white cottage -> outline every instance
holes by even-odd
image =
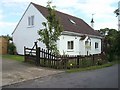
[[[57,11],[56,12],[56,16],[60,18],[60,22],[63,26],[64,32],[63,30],[61,37],[60,35],[58,42],[57,40],[57,44],[58,50],[59,50],[61,55],[65,54],[72,55],[82,55],[97,54],[101,53],[101,41],[102,37],[101,37],[100,33],[99,33],[92,28],[86,23],[81,19],[64,13]],[[18,24],[12,34],[13,36],[13,41],[17,49],[17,53],[23,55],[24,53],[24,46],[32,48],[34,44],[35,40],[36,42],[39,37],[38,33],[38,29],[39,30],[44,28],[42,24],[42,22],[46,22],[47,21],[46,16],[47,18],[48,14],[47,8],[44,7],[36,4],[34,3],[30,3],[24,14],[20,20]],[[46,49],[46,45],[41,42],[38,42],[38,46],[42,48]]]

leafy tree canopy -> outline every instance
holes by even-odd
[[[1,36],[7,39],[12,41],[13,40],[11,36],[7,35],[3,35]]]
[[[104,50],[107,50],[107,53],[109,56],[110,61],[113,60],[113,56],[119,55],[118,56],[120,55],[120,31],[118,31],[114,29],[104,28],[106,29],[100,29],[100,32],[103,33],[104,33],[104,36],[105,37],[104,40],[104,44],[108,46],[103,47],[106,49]],[[107,34],[105,34],[106,33],[107,31]]]
[[[55,6],[51,6],[51,2],[46,3],[49,5],[46,6],[48,10],[47,22],[43,22],[42,24],[45,28],[44,29],[40,29],[38,32],[38,33],[40,36],[41,37],[37,40],[44,42],[43,43],[47,46],[45,47],[51,51],[53,51],[53,53],[58,54],[59,54],[59,52],[57,48],[57,40],[59,40],[59,36],[60,36],[62,31],[63,31],[61,24],[60,26],[59,18],[56,17],[55,8]]]

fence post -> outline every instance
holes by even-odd
[[[79,55],[77,55],[77,68],[79,68]]]
[[[64,64],[65,65],[64,68],[67,69],[67,65],[68,61],[67,63],[68,59],[69,55],[68,57],[66,54]]]
[[[24,62],[28,61],[26,59],[26,47],[24,45]]]
[[[37,42],[34,42],[37,50],[38,47]]]
[[[48,67],[52,66],[51,65],[51,61],[50,56],[51,54],[49,48],[48,50]]]
[[[93,55],[93,66],[95,62],[95,60],[94,62],[95,58],[94,53]]]
[[[43,66],[47,65],[46,64],[46,51],[47,50],[43,49],[44,57],[44,61]]]
[[[40,65],[40,47],[36,48],[36,64],[37,66]]]

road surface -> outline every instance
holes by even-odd
[[[71,73],[62,73],[54,75],[48,76],[42,78],[31,80],[8,86],[3,87],[6,88],[118,88],[118,65],[116,64],[117,65],[113,65],[113,66],[100,69],[96,70],[87,71]]]

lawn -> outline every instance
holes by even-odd
[[[16,55],[12,55],[6,54],[8,55],[2,55],[2,56],[3,59],[7,59],[19,61],[21,62],[24,61],[24,56]]]

